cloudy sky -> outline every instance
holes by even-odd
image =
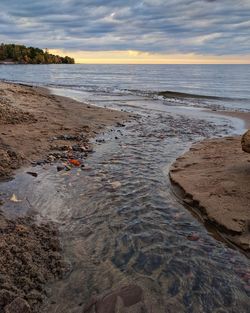
[[[20,43],[49,49],[50,51],[69,55],[75,57],[77,62],[96,63],[232,63],[250,63],[250,0],[131,0],[10,0],[0,0],[0,42],[9,43]]]

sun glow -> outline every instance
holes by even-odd
[[[77,52],[62,50],[57,50],[51,49],[50,52],[54,54],[65,55],[75,58],[76,63],[85,64],[250,64],[250,55],[226,55],[228,56],[204,55],[191,53],[183,54],[175,54],[153,53],[141,51],[134,50],[118,51],[75,51]]]

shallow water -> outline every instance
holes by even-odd
[[[50,299],[43,312],[82,312],[85,305],[96,295],[101,295],[125,285],[136,284],[143,290],[143,302],[139,311],[135,311],[132,306],[119,312],[219,312],[249,312],[250,290],[250,262],[244,255],[215,240],[207,231],[177,200],[172,193],[168,177],[168,169],[171,164],[193,141],[208,137],[226,134],[230,129],[231,121],[202,112],[181,114],[177,112],[151,111],[143,110],[138,106],[141,117],[123,127],[110,129],[107,133],[99,136],[106,142],[95,145],[95,152],[87,158],[85,171],[75,169],[69,172],[57,172],[55,166],[44,169],[39,167],[32,169],[39,173],[37,178],[32,177],[21,171],[14,180],[1,185],[1,190],[6,200],[6,209],[10,215],[21,214],[27,212],[35,214],[38,220],[52,220],[58,223],[60,230],[66,258],[70,265],[70,271],[64,279],[50,286]],[[22,202],[17,203],[7,201],[14,192]]]

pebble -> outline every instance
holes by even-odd
[[[73,168],[71,166],[67,165],[66,164],[65,169],[67,171],[69,171]]]
[[[78,136],[67,134],[63,135],[61,135],[55,138],[58,140],[77,140],[78,138]]]
[[[72,150],[74,151],[83,152],[83,151],[82,147],[78,144],[76,144],[72,146]]]
[[[125,127],[125,124],[118,122],[116,124],[117,127]]]
[[[96,142],[99,143],[105,142],[105,139],[96,139]]]
[[[58,165],[57,168],[58,173],[59,172],[65,169],[65,166],[61,165]]]
[[[188,235],[187,238],[188,240],[193,241],[198,241],[200,238],[198,234],[196,234],[192,233]]]
[[[113,189],[116,189],[121,187],[121,183],[119,181],[115,181],[110,183],[112,185]]]
[[[34,177],[37,177],[39,175],[35,172],[25,172],[28,174]]]
[[[38,160],[36,163],[36,165],[44,165],[45,164],[45,160]]]
[[[55,161],[55,156],[51,155],[48,156],[48,161],[53,162]]]

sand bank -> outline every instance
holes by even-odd
[[[85,142],[99,132],[105,127],[114,124],[119,121],[127,119],[128,115],[125,113],[113,110],[100,108],[77,102],[69,98],[51,95],[47,89],[8,83],[0,82],[0,158],[1,162],[0,167],[0,178],[5,178],[10,176],[13,169],[16,169],[22,165],[47,157],[49,151],[55,149],[55,144],[52,139],[56,137],[62,138],[55,143],[60,146],[67,145],[69,146],[79,142],[76,137],[80,135]],[[66,140],[62,137],[65,136]]]
[[[204,221],[216,227],[224,237],[237,246],[244,250],[246,254],[250,255],[250,158],[250,154],[243,152],[241,148],[241,136],[236,137],[229,137],[221,139],[216,139],[206,140],[193,146],[190,150],[176,160],[170,170],[170,177],[173,183],[178,186],[185,203],[196,210],[202,217]]]

